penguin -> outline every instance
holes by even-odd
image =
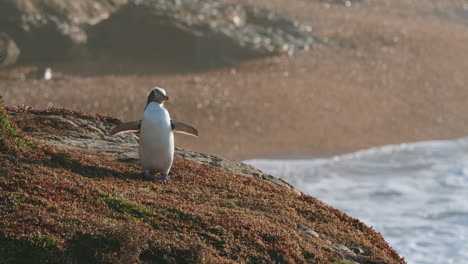
[[[159,173],[162,177],[162,182],[168,184],[168,175],[173,162],[174,150],[174,137],[173,132],[178,132],[194,136],[198,136],[198,131],[191,126],[171,119],[168,111],[164,106],[164,102],[170,99],[163,88],[156,87],[149,93],[146,106],[141,120],[126,122],[119,125],[111,131],[111,135],[115,135],[127,131],[140,131],[139,150],[139,156],[145,178],[155,180],[155,175]]]

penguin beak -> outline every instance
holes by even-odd
[[[167,101],[169,100],[169,97],[168,96],[164,96],[163,99]]]

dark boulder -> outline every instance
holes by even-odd
[[[16,41],[22,52],[22,59],[27,61],[59,59],[87,55],[91,51],[95,54],[125,55],[163,62],[187,63],[194,62],[198,64],[215,65],[230,63],[245,59],[284,53],[291,54],[298,50],[306,50],[314,41],[310,28],[288,17],[272,12],[260,7],[234,4],[226,4],[214,0],[81,0],[1,0],[0,5],[0,32],[6,32]]]
[[[299,50],[307,50],[314,41],[310,27],[285,16],[271,12],[261,7],[232,4],[224,4],[214,0],[149,0],[130,2],[108,18],[91,29],[90,36],[90,45],[93,50],[101,52],[105,51],[113,55],[138,55],[144,58],[155,58],[168,62],[192,62],[212,65],[224,64],[261,56],[275,55],[284,53],[291,54]]]
[[[77,1],[73,0],[2,0],[0,3],[0,31],[9,33],[19,46],[22,51],[22,58],[27,60],[50,59],[58,59],[71,54],[82,53],[86,51],[87,36],[86,29],[106,18],[123,4],[127,3],[127,0],[81,0]]]
[[[13,65],[17,60],[20,54],[20,51],[13,39],[11,39],[9,35],[5,33],[0,32],[0,68],[3,68],[7,66]]]

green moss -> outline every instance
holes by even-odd
[[[150,217],[155,216],[155,212],[150,208],[148,207],[129,200],[121,196],[117,196],[101,193],[102,199],[103,200],[98,200],[98,203],[102,203],[102,201],[110,208],[118,212],[126,213],[132,216],[137,218]]]
[[[151,193],[152,192],[150,188],[144,187],[142,188],[137,189],[141,192],[147,193]]]
[[[239,205],[239,201],[236,199],[230,199],[226,201],[224,205],[225,207],[233,209],[236,209],[240,207]]]
[[[14,125],[10,121],[7,116],[4,106],[3,101],[1,96],[0,99],[0,150],[10,150],[14,147],[18,148],[22,148],[26,145],[23,136],[19,133]]]

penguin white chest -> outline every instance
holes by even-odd
[[[153,172],[168,173],[172,165],[174,152],[174,138],[171,123],[171,119],[167,110],[162,105],[155,102],[150,102],[144,112],[143,115],[140,131],[139,154],[141,163],[144,170],[149,170]]]

